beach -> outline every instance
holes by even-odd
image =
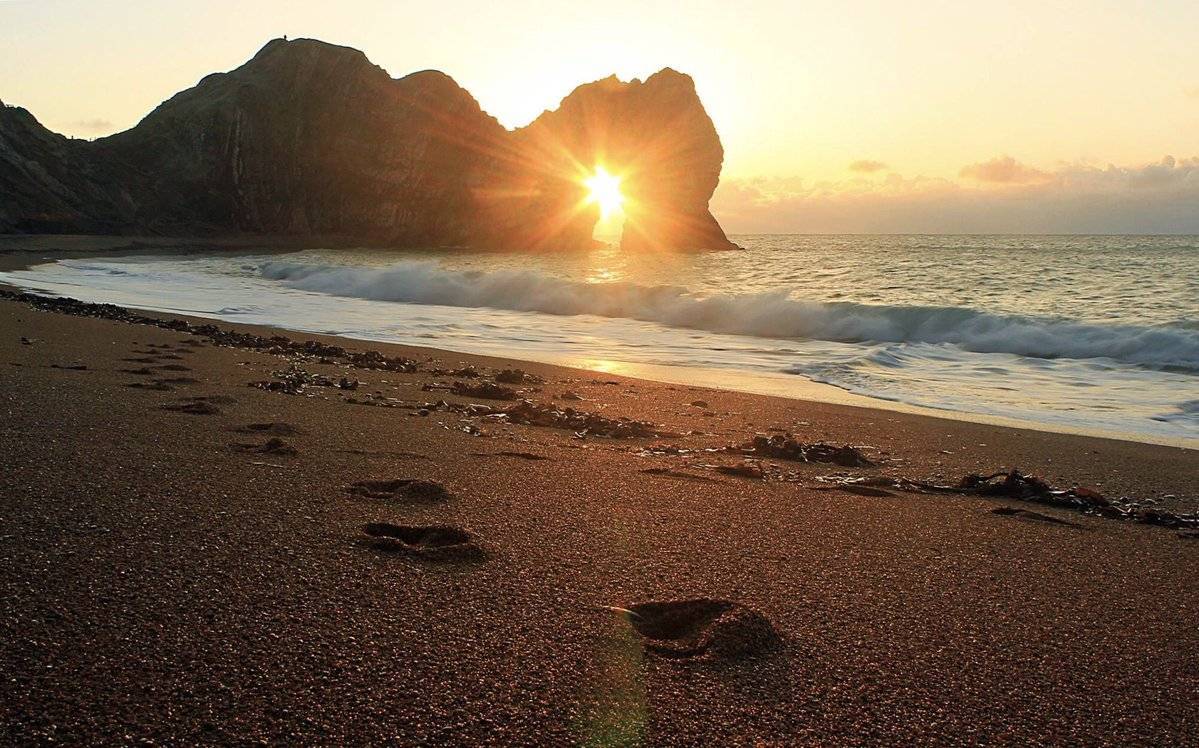
[[[1188,515],[1199,507],[1199,453],[1193,450],[664,383],[542,364],[145,313],[38,304],[10,293],[0,301],[0,389],[3,399],[3,536],[0,540],[1,718],[5,742],[196,742],[630,744],[1194,744],[1199,665],[1197,543]],[[1066,492],[1026,500],[956,490],[964,477],[1016,470]],[[685,607],[683,648],[646,634],[647,602],[714,601],[743,617]]]

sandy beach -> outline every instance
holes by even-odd
[[[306,742],[675,744],[980,743],[1193,744],[1199,648],[1195,627],[1199,549],[1188,516],[1199,500],[1199,458],[1193,450],[991,426],[884,411],[672,385],[516,361],[358,342],[266,330],[132,313],[30,302],[11,293],[0,301],[3,484],[0,601],[4,742]],[[936,488],[1015,468],[1068,492],[1029,500]],[[640,604],[692,600],[673,609]]]
[[[1,1],[0,124],[0,746],[812,746],[1199,746],[1199,47],[1177,30],[1199,26],[1199,3],[798,3],[792,2],[398,3],[385,0],[118,3]]]

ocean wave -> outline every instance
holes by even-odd
[[[775,339],[811,339],[851,343],[873,342],[951,344],[976,353],[1005,353],[1036,358],[1107,358],[1128,364],[1192,372],[1199,371],[1199,331],[1177,326],[1104,325],[1073,320],[999,314],[958,307],[871,305],[848,302],[819,302],[790,298],[788,291],[758,294],[697,296],[678,286],[646,286],[628,282],[598,283],[578,282],[530,271],[468,271],[444,269],[434,262],[405,261],[384,267],[322,265],[280,260],[264,262],[258,269],[262,276],[296,289],[347,297],[418,304],[497,309],[558,315],[587,315],[652,322],[674,327]]]

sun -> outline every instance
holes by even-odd
[[[620,189],[621,178],[611,174],[602,166],[597,166],[594,174],[582,182],[590,190],[587,199],[588,204],[594,203],[599,205],[601,213],[601,219],[605,219],[622,207],[624,201],[624,197]]]

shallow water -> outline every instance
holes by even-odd
[[[774,392],[813,396],[809,379],[883,401],[1028,422],[1034,424],[1199,445],[1199,237],[740,236],[745,252],[696,255],[627,255],[614,248],[555,256],[466,252],[310,251],[289,254],[68,260],[0,276],[11,284],[97,301],[368,339],[570,363],[608,370],[637,364],[713,385]]]

